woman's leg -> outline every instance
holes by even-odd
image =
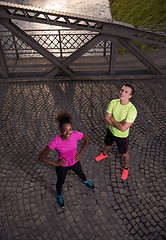
[[[84,181],[88,180],[87,179],[82,169],[82,167],[79,161],[72,166],[71,167],[72,170]]]
[[[82,169],[80,162],[78,162],[72,166],[71,169],[81,178],[83,183],[87,185],[90,189],[94,190],[95,189],[94,185],[90,182],[91,181],[87,179]]]
[[[66,167],[57,166],[56,169],[57,177],[57,181],[56,185],[57,195],[61,195],[62,187],[64,183],[68,170],[68,168]]]

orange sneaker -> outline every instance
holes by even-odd
[[[122,178],[121,176],[122,180],[126,180],[128,176],[129,168],[127,170],[123,168]]]
[[[108,154],[105,155],[102,153],[95,158],[96,161],[100,161],[108,157]]]

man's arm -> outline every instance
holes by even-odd
[[[112,123],[111,118],[112,114],[106,112],[105,115],[105,119],[106,123],[110,124],[108,125],[114,126],[113,121]]]
[[[113,126],[119,130],[123,132],[124,132],[129,128],[131,127],[133,123],[126,122],[124,119],[122,122],[117,122],[114,118],[112,114],[109,114],[112,116],[109,117],[111,122],[112,122]]]

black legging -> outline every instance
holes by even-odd
[[[62,185],[63,185],[67,174],[69,170],[73,170],[83,181],[86,181],[87,179],[82,169],[80,162],[79,161],[77,162],[72,166],[68,167],[64,167],[58,166],[56,167],[57,179],[56,188],[58,196],[59,195],[61,195]]]

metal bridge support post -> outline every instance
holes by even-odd
[[[61,34],[59,29],[58,31],[59,39],[60,50],[60,54],[61,60],[63,58],[62,47]]]
[[[16,54],[16,57],[19,58],[18,49],[17,51],[17,46],[15,38],[15,37],[12,33],[12,37],[13,41]]]
[[[8,78],[8,76],[9,74],[7,65],[5,57],[3,50],[2,44],[1,43],[1,39],[0,41],[0,64],[2,72],[2,77],[4,78]]]
[[[107,41],[104,41],[104,48],[103,55],[105,58],[106,54],[106,45]]]
[[[109,74],[113,76],[115,75],[115,71],[116,61],[116,55],[117,45],[115,43],[111,42],[110,51],[110,59],[109,70]]]

